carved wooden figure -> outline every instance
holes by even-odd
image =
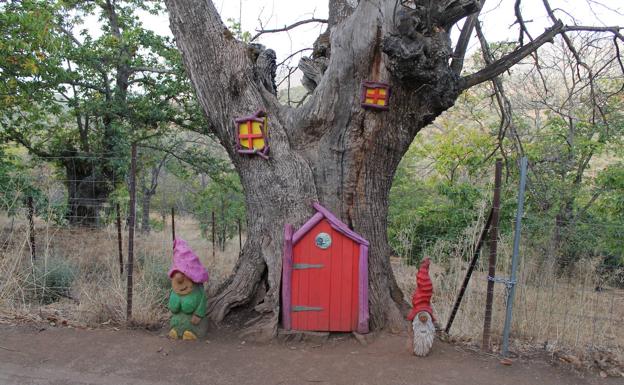
[[[205,335],[207,326],[206,315],[206,300],[203,283],[208,280],[208,272],[184,240],[177,238],[174,242],[174,251],[173,262],[168,274],[172,282],[172,287],[168,306],[171,313],[169,337],[173,339],[194,340]]]
[[[431,306],[431,300],[433,288],[429,273],[430,260],[426,257],[422,262],[417,275],[417,286],[413,295],[412,300],[413,308],[407,319],[412,320],[413,340],[412,346],[414,355],[419,356],[426,356],[430,351],[432,347],[435,335],[435,330],[433,312]]]
[[[361,95],[360,99],[362,107],[369,109],[385,110],[389,110],[390,87],[388,84],[379,82],[363,81],[361,88]]]
[[[268,141],[268,122],[266,113],[260,110],[253,115],[236,119],[235,118],[236,130],[236,144],[237,152],[241,154],[258,155],[267,160],[269,148]]]

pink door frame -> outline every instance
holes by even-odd
[[[348,237],[360,245],[359,252],[358,308],[358,319],[357,332],[364,334],[369,332],[368,281],[368,254],[369,242],[358,234],[353,231],[328,210],[317,203],[313,203],[313,207],[317,212],[301,228],[294,232],[292,224],[286,224],[284,232],[284,241],[282,279],[282,321],[284,330],[291,330],[292,323],[291,314],[292,308],[291,289],[293,262],[293,246],[320,221],[325,219],[329,222],[333,229]]]

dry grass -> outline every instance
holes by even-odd
[[[42,221],[36,224],[37,265],[44,271],[44,276],[50,277],[59,272],[55,270],[55,265],[62,261],[68,265],[74,273],[69,291],[70,300],[65,299],[62,306],[55,304],[49,306],[63,307],[64,315],[73,320],[91,326],[102,324],[123,324],[126,318],[126,275],[119,275],[117,232],[113,226],[97,230],[62,228],[54,227]],[[135,257],[133,301],[133,323],[149,327],[161,324],[167,316],[165,306],[169,288],[169,281],[166,274],[171,262],[171,233],[168,229],[160,232],[153,231],[148,235],[137,233],[135,241]],[[34,280],[27,234],[27,225],[23,218],[15,220],[12,227],[10,219],[0,216],[0,229],[4,229],[0,239],[0,307],[23,312],[37,311],[48,307],[41,300],[41,292],[49,288]],[[217,249],[213,259],[211,243],[200,237],[199,224],[189,219],[176,217],[176,236],[186,239],[210,272],[209,291],[213,289],[229,275],[238,257],[238,239],[228,242],[225,253]],[[126,231],[124,231],[124,263],[127,257]]]
[[[596,291],[595,263],[584,263],[578,266],[572,278],[559,278],[547,267],[530,262],[539,258],[529,255],[523,248],[514,303],[511,341],[511,350],[518,351],[539,348],[551,353],[559,351],[571,351],[580,354],[595,351],[607,351],[613,353],[620,362],[624,362],[624,329],[620,327],[624,316],[624,290],[613,288]],[[451,335],[458,339],[480,346],[482,337],[487,281],[487,269],[484,257],[472,277],[451,330]],[[445,326],[455,300],[460,290],[468,264],[458,255],[452,257],[431,255],[434,261],[448,261],[441,263],[433,263],[430,269],[434,287],[433,307],[439,321]],[[493,350],[499,350],[504,322],[507,292],[504,284],[496,283],[495,288],[492,327]],[[414,290],[417,267],[404,265],[399,258],[392,264],[397,280],[409,301]],[[499,244],[499,257],[497,267],[497,276],[509,275],[512,239],[503,239]]]
[[[522,253],[514,310],[512,334],[512,349],[519,350],[528,345],[541,347],[550,352],[565,349],[584,351],[588,349],[608,350],[615,353],[621,362],[624,358],[624,328],[620,327],[624,314],[624,291],[612,288],[599,292],[594,290],[596,285],[595,266],[591,264],[578,265],[573,279],[558,279],[549,267],[531,262],[540,260],[526,249]],[[126,281],[119,273],[116,232],[113,226],[95,231],[57,228],[40,221],[37,225],[37,255],[44,263],[45,271],[53,271],[59,260],[67,262],[77,271],[70,292],[71,299],[51,306],[64,307],[66,316],[90,326],[113,323],[121,324],[125,321]],[[133,318],[136,323],[147,326],[162,324],[166,316],[165,303],[169,285],[166,274],[171,258],[171,232],[168,228],[159,232],[154,231],[149,235],[136,235]],[[7,309],[35,312],[43,307],[34,300],[33,291],[43,289],[32,284],[32,273],[25,220],[17,219],[11,228],[11,219],[0,216],[0,284],[0,305]],[[477,234],[468,228],[462,245],[438,244],[431,249],[432,264],[431,275],[434,282],[434,307],[438,321],[445,324],[465,274],[467,265],[461,258],[462,246],[473,244]],[[238,255],[238,238],[229,242],[225,252],[216,251],[214,259],[210,242],[201,238],[198,224],[192,219],[176,217],[176,234],[188,242],[210,271],[209,291],[213,290],[232,271]],[[480,345],[485,304],[486,278],[484,262],[482,260],[471,281],[451,332],[454,337]],[[492,330],[494,349],[498,347],[504,319],[506,296],[504,285],[496,284]],[[398,259],[392,263],[397,279],[408,300],[414,290],[417,267],[405,265]],[[510,269],[511,239],[503,239],[499,246],[498,275],[505,276]],[[128,251],[124,241],[124,259]]]

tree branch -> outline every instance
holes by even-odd
[[[59,83],[63,84],[67,84],[72,86],[73,87],[81,87],[89,89],[100,92],[100,93],[105,94],[106,90],[105,89],[92,84],[74,80],[64,80]]]
[[[170,69],[166,69],[153,67],[141,66],[137,66],[139,67],[130,67],[130,71],[133,72],[149,72],[161,74],[175,74],[175,71]]]
[[[503,141],[507,135],[507,129],[511,130],[515,140],[516,149],[521,155],[525,155],[522,143],[513,125],[513,113],[511,103],[505,92],[505,89],[500,78],[497,76],[491,79],[495,97],[501,116],[497,138],[497,146],[492,152],[491,157],[499,150],[501,155],[505,161],[505,166],[507,170],[507,175],[509,175],[509,161],[503,145]],[[493,63],[494,59],[487,41],[477,21],[476,27],[476,31],[480,44],[484,60],[487,65]]]
[[[282,60],[280,63],[276,64],[276,67],[280,67],[282,65],[287,61],[298,54],[307,51],[311,51],[314,49],[312,48],[304,48],[292,53]]]
[[[529,43],[506,55],[477,72],[462,78],[460,86],[464,90],[493,78],[501,74],[524,58],[532,53],[544,44],[552,41],[553,38],[564,30],[564,26],[561,21],[557,21],[552,27],[548,28],[545,32]]]
[[[521,4],[521,0],[516,0],[514,6],[514,10],[516,18],[516,23],[518,23],[520,28],[519,35],[519,39],[518,39],[520,46],[524,46],[524,35],[526,34],[529,38],[529,40],[533,40],[527,28],[520,8]]]
[[[478,1],[470,0],[453,0],[437,5],[442,9],[439,9],[439,15],[436,20],[439,25],[446,30],[450,30],[451,27],[464,17],[480,11],[483,4]]]
[[[267,109],[267,101],[254,77],[253,64],[246,45],[237,40],[230,30],[223,24],[213,1],[203,1],[191,2],[184,0],[166,0],[172,32],[174,33],[177,46],[180,50],[187,73],[193,84],[199,101],[206,115],[210,128],[219,138],[223,146],[231,153],[236,145],[231,131],[233,118],[262,109]]]
[[[624,35],[620,31],[624,30],[624,27],[614,26],[610,26],[600,27],[590,26],[572,25],[570,26],[564,26],[563,32],[577,31],[598,32],[610,32],[614,34],[618,39],[624,42]]]
[[[34,146],[30,141],[25,138],[23,134],[14,129],[6,130],[7,134],[3,139],[6,138],[14,141],[20,144],[26,148],[30,152],[41,158],[50,158],[54,156],[52,153],[45,151],[40,148]],[[24,116],[23,112],[19,112],[20,115]]]
[[[451,64],[451,68],[455,73],[459,75],[463,68],[465,56],[467,49],[469,43],[476,23],[477,23],[480,12],[483,7],[485,0],[481,0],[480,7],[479,11],[468,16],[463,26],[457,43],[454,51],[453,58]]]
[[[302,20],[282,28],[272,29],[265,29],[257,30],[258,33],[252,37],[250,41],[252,42],[262,35],[268,33],[274,33],[288,31],[302,25],[310,23],[328,23],[328,19],[309,18],[311,19]]]

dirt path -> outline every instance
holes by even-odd
[[[0,384],[93,384],[114,385],[173,384],[373,384],[499,385],[504,384],[522,385],[623,384],[621,379],[604,380],[589,374],[586,378],[537,362],[515,362],[512,367],[501,366],[496,359],[464,351],[458,347],[437,341],[432,354],[424,359],[409,355],[405,348],[405,336],[382,335],[366,348],[349,337],[330,340],[321,346],[312,342],[287,344],[277,342],[263,345],[244,343],[237,339],[212,332],[207,342],[192,343],[168,340],[161,336],[144,331],[131,331],[83,330],[64,328],[47,328],[41,331],[33,326],[6,326],[0,326]]]

